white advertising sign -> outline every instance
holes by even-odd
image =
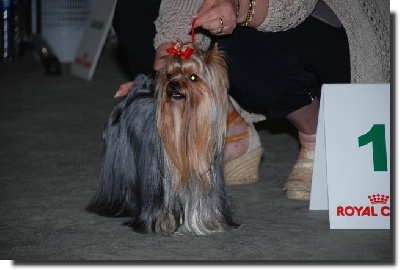
[[[86,26],[75,58],[71,66],[71,72],[72,74],[87,80],[91,80],[93,75],[99,58],[104,44],[111,26],[113,16],[116,3],[116,0],[97,0],[93,2],[93,8]]]
[[[310,210],[329,210],[330,229],[390,229],[390,84],[335,84],[333,85],[324,85],[322,89],[315,155],[310,205]]]

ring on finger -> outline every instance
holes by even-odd
[[[218,29],[211,31],[212,34],[221,34],[223,32],[224,26],[222,18],[220,18],[220,25]]]

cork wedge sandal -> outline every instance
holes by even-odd
[[[283,191],[286,193],[288,198],[293,200],[306,201],[310,201],[310,196],[311,190],[313,169],[314,157],[314,151],[311,151],[303,149],[305,153],[305,158],[298,159],[285,184]]]
[[[238,134],[230,136],[226,138],[226,143],[230,143],[238,141],[248,137],[250,137],[249,147],[247,151],[244,155],[238,157],[230,161],[225,164],[225,180],[228,185],[242,184],[251,183],[258,181],[259,177],[259,168],[261,159],[264,152],[257,132],[252,124],[246,123],[248,126],[248,131]],[[227,126],[236,126],[245,123],[236,110],[234,110],[228,115]]]

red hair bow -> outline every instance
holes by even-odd
[[[181,57],[181,59],[188,59],[194,51],[194,49],[192,45],[190,44],[185,44],[184,46],[180,40],[177,40],[176,43],[172,42],[171,43],[171,48],[167,49],[166,51],[171,55],[175,56],[177,55]]]
[[[188,59],[194,51],[194,49],[193,45],[189,44],[182,45],[182,42],[179,40],[178,39],[176,43],[172,42],[171,43],[171,48],[167,49],[166,51],[171,55],[175,56],[177,55],[181,57],[181,59]],[[195,27],[194,29],[195,22],[195,18],[192,22],[192,29],[191,33],[192,39],[192,44],[194,44],[195,40]]]

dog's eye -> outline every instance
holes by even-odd
[[[189,76],[189,79],[193,82],[199,81],[198,80],[198,79],[197,75],[193,74]]]

